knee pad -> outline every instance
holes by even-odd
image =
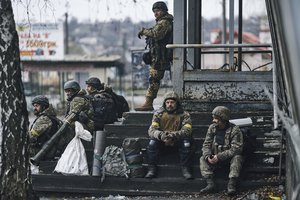
[[[183,144],[184,148],[190,148],[191,146],[191,142],[188,140],[183,140]]]
[[[149,142],[148,147],[149,150],[157,149],[158,145],[158,141],[153,139],[152,138]]]

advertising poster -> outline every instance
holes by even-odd
[[[62,60],[64,57],[64,38],[63,23],[36,23],[34,24],[17,24],[17,29],[19,37],[19,43],[21,60]]]

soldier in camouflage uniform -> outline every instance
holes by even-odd
[[[102,83],[101,82],[99,78],[95,77],[90,77],[86,82],[86,90],[88,94],[88,95],[95,96],[95,95],[100,93],[98,92],[104,89],[104,84]]]
[[[173,31],[173,16],[168,13],[168,8],[164,2],[159,1],[159,2],[154,3],[152,9],[154,13],[156,19],[156,23],[154,27],[148,29],[144,28],[139,32],[138,37],[144,36],[148,37],[152,41],[150,45],[150,53],[151,51],[152,62],[150,70],[149,87],[146,94],[146,100],[144,104],[139,108],[134,109],[137,111],[153,111],[153,101],[157,96],[158,91],[160,86],[160,80],[164,77],[164,73],[166,69],[170,68],[169,52],[166,46],[169,42],[169,38]]]
[[[80,87],[79,83],[74,80],[70,80],[72,81],[67,81],[64,85],[64,90],[67,96],[67,110],[66,115],[64,121],[68,121],[70,125],[72,132],[73,132],[71,136],[68,140],[72,139],[74,135],[75,127],[75,121],[79,121],[83,126],[83,127],[91,133],[93,133],[94,129],[94,125],[93,116],[94,113],[92,105],[89,100],[86,96],[86,91]]]
[[[213,119],[213,123],[209,126],[205,140],[203,144],[202,150],[203,154],[200,160],[200,168],[202,176],[206,179],[208,185],[199,192],[203,193],[207,193],[215,191],[214,170],[219,167],[222,167],[228,165],[230,166],[229,179],[227,191],[229,195],[235,194],[236,190],[236,184],[240,174],[242,167],[243,159],[242,155],[243,143],[243,136],[241,131],[239,127],[230,123],[229,121],[230,117],[230,111],[227,107],[221,106],[217,106],[212,112]]]
[[[148,133],[150,137],[149,144],[147,148],[147,153],[149,165],[148,171],[145,177],[148,178],[152,178],[156,176],[157,166],[160,148],[164,147],[173,146],[178,147],[183,176],[187,179],[192,179],[191,168],[191,163],[193,154],[192,145],[193,138],[192,137],[192,124],[190,114],[182,109],[179,99],[178,95],[173,92],[168,92],[164,98],[163,106],[154,113],[151,126],[149,128]]]
[[[32,103],[34,110],[34,114],[36,115],[36,119],[33,122],[30,128],[29,134],[30,138],[30,156],[32,157],[36,155],[41,149],[44,144],[53,136],[59,128],[62,122],[56,117],[56,113],[54,109],[50,103],[49,105],[49,101],[47,97],[40,95],[37,96],[32,99]],[[54,145],[49,151],[45,157],[46,160],[51,159],[53,159],[57,152],[57,145]]]

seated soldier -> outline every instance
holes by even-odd
[[[88,93],[87,97],[89,98],[92,103],[92,104],[94,111],[94,118],[93,118],[95,125],[95,130],[103,130],[104,128],[104,124],[108,124],[117,121],[117,109],[116,104],[111,93],[112,93],[112,89],[104,86],[99,79],[95,77],[90,77],[86,82],[86,89]]]
[[[164,98],[163,106],[153,114],[152,123],[148,131],[150,137],[150,141],[148,146],[147,151],[149,166],[148,171],[145,178],[152,178],[156,176],[157,172],[157,167],[159,152],[161,147],[175,146],[178,147],[183,176],[187,179],[192,179],[191,168],[192,154],[193,156],[192,145],[192,124],[190,114],[182,109],[179,99],[178,95],[173,92],[168,92]]]
[[[34,97],[32,101],[33,108],[34,114],[36,118],[33,122],[30,128],[29,134],[30,138],[30,156],[32,157],[36,155],[41,149],[45,143],[46,142],[53,136],[59,128],[62,122],[56,117],[56,113],[54,109],[50,103],[49,105],[49,101],[47,97],[41,95],[37,95],[39,96]],[[46,155],[44,159],[46,160],[53,159],[56,154],[58,149],[56,145],[54,145],[49,151]]]
[[[121,118],[123,113],[124,112],[128,112],[129,108],[128,104],[126,100],[122,95],[118,95],[113,91],[111,87],[109,87],[103,83],[96,77],[90,77],[86,82],[86,90],[88,93],[87,97],[88,96],[92,103],[94,110],[94,114],[95,130],[103,130],[105,124],[113,123],[113,122],[117,121],[117,118]]]
[[[229,179],[227,190],[228,195],[232,195],[236,193],[236,185],[242,168],[243,158],[242,154],[243,144],[243,135],[238,126],[234,125],[229,122],[230,116],[230,110],[226,107],[222,106],[218,106],[212,111],[213,123],[209,127],[207,133],[202,149],[203,154],[200,160],[200,168],[202,176],[206,179],[207,186],[200,191],[200,193],[209,193],[215,190],[214,174],[214,170],[219,167],[230,166]]]
[[[93,119],[94,111],[89,99],[86,96],[86,91],[80,87],[79,83],[78,82],[74,80],[69,80],[71,81],[67,81],[64,85],[64,90],[67,96],[67,108],[66,115],[63,121],[66,122],[66,121],[70,124],[71,134],[69,134],[65,135],[66,144],[74,137],[75,131],[75,121],[78,121],[83,125],[84,129],[88,130],[91,134],[93,134],[94,128],[94,123]]]

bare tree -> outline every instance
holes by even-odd
[[[26,102],[23,90],[23,84],[21,78],[21,73],[18,36],[16,29],[12,7],[11,0],[1,0],[0,3],[0,89],[0,121],[0,143],[1,147],[0,158],[1,165],[0,170],[0,179],[1,199],[9,200],[12,199],[31,199],[31,179],[29,167],[28,142],[27,132],[28,126],[28,112],[26,106]]]

